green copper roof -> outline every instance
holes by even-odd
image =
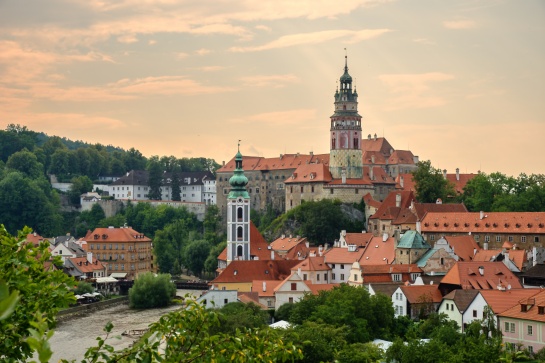
[[[344,73],[340,78],[341,83],[352,82],[352,77],[349,75],[348,70],[347,61],[347,57],[345,54],[345,62]]]
[[[419,249],[430,249],[431,247],[418,232],[410,230],[405,232],[400,239],[397,246],[398,248]]]
[[[231,184],[231,189],[227,198],[230,199],[235,199],[239,197],[246,198],[250,198],[249,194],[246,189],[246,185],[248,184],[248,178],[244,174],[242,166],[242,155],[239,149],[235,157],[235,169],[234,174],[229,180],[230,186]]]

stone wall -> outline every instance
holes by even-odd
[[[97,302],[93,303],[85,304],[80,305],[62,310],[57,313],[57,320],[60,321],[71,319],[87,313],[99,310],[102,310],[109,307],[121,304],[129,304],[129,298],[130,297],[126,296],[116,298]]]

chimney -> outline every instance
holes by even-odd
[[[309,241],[307,241],[309,240],[305,241],[305,244],[306,248],[309,248]]]
[[[482,277],[484,274],[484,268],[483,266],[479,266],[478,271],[479,269],[479,273]]]
[[[297,272],[300,278],[301,276],[302,278],[301,273],[301,268],[299,267],[297,271]]]
[[[413,156],[413,160],[416,165],[419,161],[419,156]]]
[[[374,177],[373,166],[370,166],[369,169],[369,176],[370,180],[374,180]]]
[[[274,250],[271,249],[271,260],[274,260],[275,259],[275,255]]]
[[[266,281],[263,281],[262,286],[262,291],[265,292],[266,292]]]
[[[416,224],[416,231],[419,233],[421,233],[421,221],[417,221]]]
[[[342,184],[346,184],[346,169],[344,168],[342,168],[341,173]]]
[[[399,242],[400,238],[400,232],[399,230],[395,230],[394,233],[394,238],[396,242],[396,244]]]
[[[484,250],[488,250],[488,242],[484,242],[483,244],[483,248]]]
[[[341,233],[341,234],[344,238],[346,235],[346,230],[342,230]]]
[[[282,160],[283,156],[283,154],[280,154],[280,155],[279,159]]]
[[[368,134],[368,140],[371,140],[371,134]]]
[[[323,252],[323,247],[321,244],[319,247],[318,254],[319,252],[319,256],[322,256]]]
[[[443,176],[446,180],[447,178],[447,169],[443,169]]]
[[[371,155],[371,164],[375,164],[375,156],[373,155]]]
[[[459,168],[456,168],[456,180],[459,181],[460,179]]]
[[[481,220],[484,219],[485,215],[484,216],[484,211],[480,211],[480,218]]]
[[[400,176],[400,184],[401,188],[404,188],[404,177],[402,176]]]
[[[92,263],[92,257],[93,253],[91,252],[87,252],[87,261],[90,263]]]
[[[222,166],[225,166],[225,161],[222,161]]]
[[[313,155],[313,151],[310,151],[309,153],[312,158]]]
[[[375,142],[377,139],[377,135],[375,132],[374,137]]]
[[[397,194],[396,195],[396,207],[399,208],[401,207],[401,194],[399,193]]]

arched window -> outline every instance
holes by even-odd
[[[243,248],[240,244],[238,247],[237,245],[237,256],[235,257],[242,257],[243,255]]]
[[[242,221],[243,215],[243,208],[241,207],[240,206],[237,210],[237,217],[238,221]]]
[[[444,258],[441,257],[440,260],[440,264],[443,265],[444,265]]]
[[[239,226],[237,229],[237,240],[242,240],[243,238],[243,230],[242,226]]]
[[[346,110],[346,105],[343,105],[343,110]]]

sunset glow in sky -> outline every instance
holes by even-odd
[[[242,154],[271,157],[286,153],[329,153],[329,130],[336,84],[344,66],[344,47],[348,52],[349,71],[357,87],[363,134],[384,135],[396,149],[410,149],[423,160],[431,160],[433,166],[453,172],[457,166],[462,172],[545,173],[545,2],[540,0],[435,1],[379,0],[221,0],[211,1],[144,0],[0,0],[0,128],[15,122],[46,134],[140,150],[145,156],[210,157],[220,163],[233,157],[240,138]]]

